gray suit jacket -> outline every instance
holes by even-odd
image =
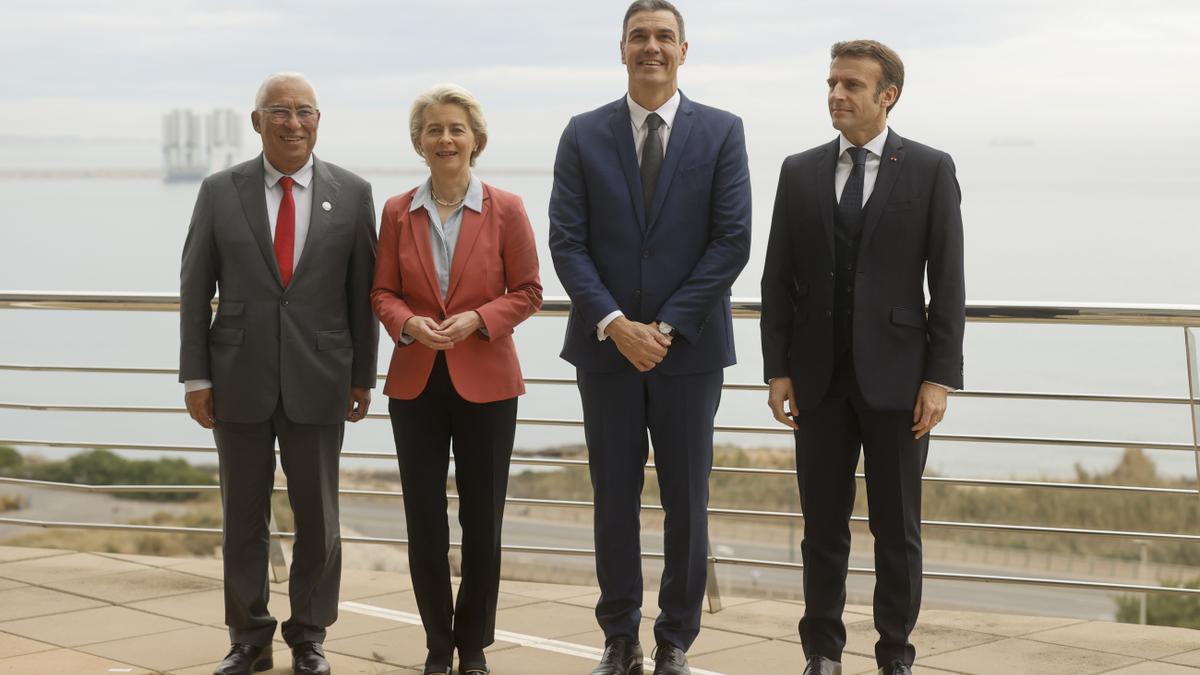
[[[215,415],[218,422],[253,423],[267,420],[281,398],[287,418],[302,424],[334,424],[345,420],[351,387],[375,387],[378,326],[369,304],[377,242],[371,186],[357,175],[315,158],[310,232],[288,288],[284,289],[274,253],[265,197],[262,156],[207,177],[201,185],[182,255],[180,317],[181,321],[180,380],[209,379],[213,382]],[[219,287],[220,301],[216,319],[212,320],[211,300]]]

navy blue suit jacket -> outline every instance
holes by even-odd
[[[622,99],[571,118],[561,138],[554,167],[554,184],[549,207],[550,230],[549,243],[556,272],[573,302],[561,357],[587,372],[612,372],[633,367],[610,340],[597,341],[596,324],[617,309],[629,319],[642,322],[664,321],[679,332],[657,372],[669,375],[691,374],[719,369],[736,363],[730,303],[730,287],[748,260],[750,248],[751,192],[742,120],[730,113],[696,103],[682,95],[649,212],[645,207],[627,99]]]

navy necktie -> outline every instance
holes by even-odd
[[[856,234],[861,230],[862,224],[865,165],[868,151],[861,147],[851,147],[846,150],[850,154],[853,164],[852,170],[844,187],[838,203],[838,211],[842,225],[851,233]]]
[[[656,113],[650,113],[645,120],[645,124],[648,130],[643,146],[640,170],[645,207],[648,215],[652,202],[664,155],[661,137],[658,131],[665,121]]]

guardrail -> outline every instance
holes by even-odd
[[[931,434],[931,441],[1087,447],[1135,447],[1193,453],[1200,478],[1200,361],[1197,348],[1200,306],[1181,305],[1082,304],[975,302],[967,304],[967,320],[977,322],[1175,327],[1182,332],[1189,387],[1189,397],[1013,391],[959,391],[951,395],[960,398],[1152,404],[1191,407],[1192,442],[1121,441],[1106,439],[964,434]],[[0,309],[135,311],[178,311],[178,295],[167,294],[70,293],[0,291]],[[1162,541],[1200,544],[1199,534],[1092,529],[1011,524],[924,520],[923,528],[1046,534],[1057,536],[1097,536],[1137,542]],[[1069,579],[925,571],[927,579],[1019,584],[1143,593],[1169,593],[1200,597],[1200,589]],[[926,476],[924,482],[968,486],[1162,495],[1200,495],[1200,479],[1196,489],[1038,481]],[[0,444],[26,446],[215,453],[215,447],[111,441],[58,441],[51,439],[0,439]],[[183,406],[79,405],[0,401],[0,409],[92,413],[187,413]],[[0,517],[0,523],[33,527],[91,529],[175,533],[220,533],[216,529],[103,523],[85,523]],[[214,486],[142,485],[76,485],[0,477],[0,483],[96,492],[204,492],[218,489]],[[0,363],[1,371],[174,375],[177,370],[165,368]],[[720,610],[716,568],[718,564],[801,570],[802,563],[715,555],[709,551],[709,601],[712,612]],[[803,513],[722,508],[709,508],[710,516],[793,521],[803,519]],[[543,508],[591,509],[590,501],[509,498],[507,503]],[[570,555],[595,555],[592,549],[504,545],[506,552]],[[587,461],[515,455],[512,464],[568,467],[586,466]],[[735,466],[714,466],[712,472],[755,475],[795,475],[791,470]],[[790,434],[784,427],[717,425],[715,431],[760,434]],[[273,532],[273,563],[277,579],[287,574],[278,540],[294,536],[289,532]],[[548,426],[582,426],[582,420],[519,417],[518,424]],[[755,300],[734,300],[734,318],[757,318],[761,307]],[[564,316],[570,307],[567,299],[549,298],[543,305],[541,316]],[[394,452],[344,450],[343,457],[395,460]],[[345,542],[406,545],[404,538],[344,537]],[[527,384],[547,386],[575,385],[572,378],[529,377]],[[342,489],[341,495],[402,497],[399,491]],[[729,391],[765,391],[767,386],[755,383],[731,383],[723,386]],[[851,567],[850,574],[871,575],[873,569]],[[644,558],[662,558],[662,553],[646,552]],[[367,418],[384,419],[387,414],[371,413]],[[660,505],[644,505],[647,510],[662,510]]]

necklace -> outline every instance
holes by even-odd
[[[433,191],[431,186],[431,193],[436,203],[442,206],[447,207],[453,207],[457,206],[463,202],[465,198],[465,195],[457,200],[455,201],[444,201],[437,196],[436,192]]]

